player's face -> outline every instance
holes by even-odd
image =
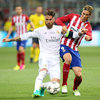
[[[22,14],[22,7],[18,6],[20,7],[16,7],[16,14],[18,15]]]
[[[90,12],[86,10],[83,10],[81,14],[81,20],[84,21],[82,22],[87,21],[90,16]]]
[[[45,17],[45,23],[46,25],[49,29],[52,28],[53,24],[54,24],[55,18],[51,16],[47,15]]]

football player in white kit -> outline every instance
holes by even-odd
[[[42,94],[40,88],[41,88],[42,82],[44,78],[48,73],[50,77],[51,82],[52,81],[54,81],[60,83],[60,54],[59,56],[60,43],[61,33],[63,33],[67,32],[66,28],[62,27],[63,26],[58,26],[54,25],[55,20],[54,15],[55,17],[55,13],[51,10],[49,10],[46,12],[45,21],[46,26],[41,27],[36,29],[32,32],[27,32],[27,34],[20,35],[20,37],[16,37],[11,39],[6,39],[2,41],[5,42],[14,41],[23,40],[27,40],[29,38],[37,37],[39,40],[40,44],[40,48],[39,63],[39,73],[37,77],[36,78],[35,82],[35,86],[34,90],[33,95],[38,96],[44,96],[44,94],[42,90]]]
[[[46,26],[41,27],[36,29],[32,32],[27,32],[27,34],[19,35],[21,36],[10,39],[4,39],[3,42],[17,41],[20,40],[28,40],[26,39],[35,37],[39,38],[40,46],[39,64],[39,73],[37,77],[36,78],[35,82],[35,86],[33,94],[33,96],[44,96],[44,92],[43,87],[41,91],[41,86],[43,86],[43,80],[46,75],[49,74],[50,78],[51,83],[52,82],[55,82],[60,83],[60,57],[59,53],[60,45],[60,41],[61,35],[66,33],[67,32],[67,28],[66,27],[58,26],[54,25],[55,20],[54,15],[55,17],[55,13],[51,10],[49,10],[46,12],[45,21]],[[47,82],[46,86],[48,84]]]

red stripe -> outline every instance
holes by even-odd
[[[82,23],[81,20],[77,28],[80,29]]]
[[[22,16],[22,24],[23,22],[23,14]],[[23,25],[22,27],[22,35],[23,33]]]
[[[71,46],[74,40],[72,38],[69,44],[70,49],[71,47]]]
[[[62,38],[65,36],[62,36],[60,42],[61,44],[62,40]]]
[[[64,43],[62,44],[66,45],[67,43],[68,38],[65,38]]]
[[[80,42],[79,40],[78,46],[79,46],[84,36],[82,36]]]
[[[73,46],[73,50],[77,49],[76,48],[76,46],[78,42],[79,38],[78,38],[74,44]]]

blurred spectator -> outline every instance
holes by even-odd
[[[8,33],[9,30],[11,26],[12,22],[12,18],[11,15],[5,23],[4,26],[4,30]],[[13,27],[13,32],[12,30],[11,37],[13,38],[14,37],[14,33],[16,29],[17,28]]]

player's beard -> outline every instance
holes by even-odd
[[[47,28],[50,29],[53,27],[53,23],[50,23],[46,24]]]

